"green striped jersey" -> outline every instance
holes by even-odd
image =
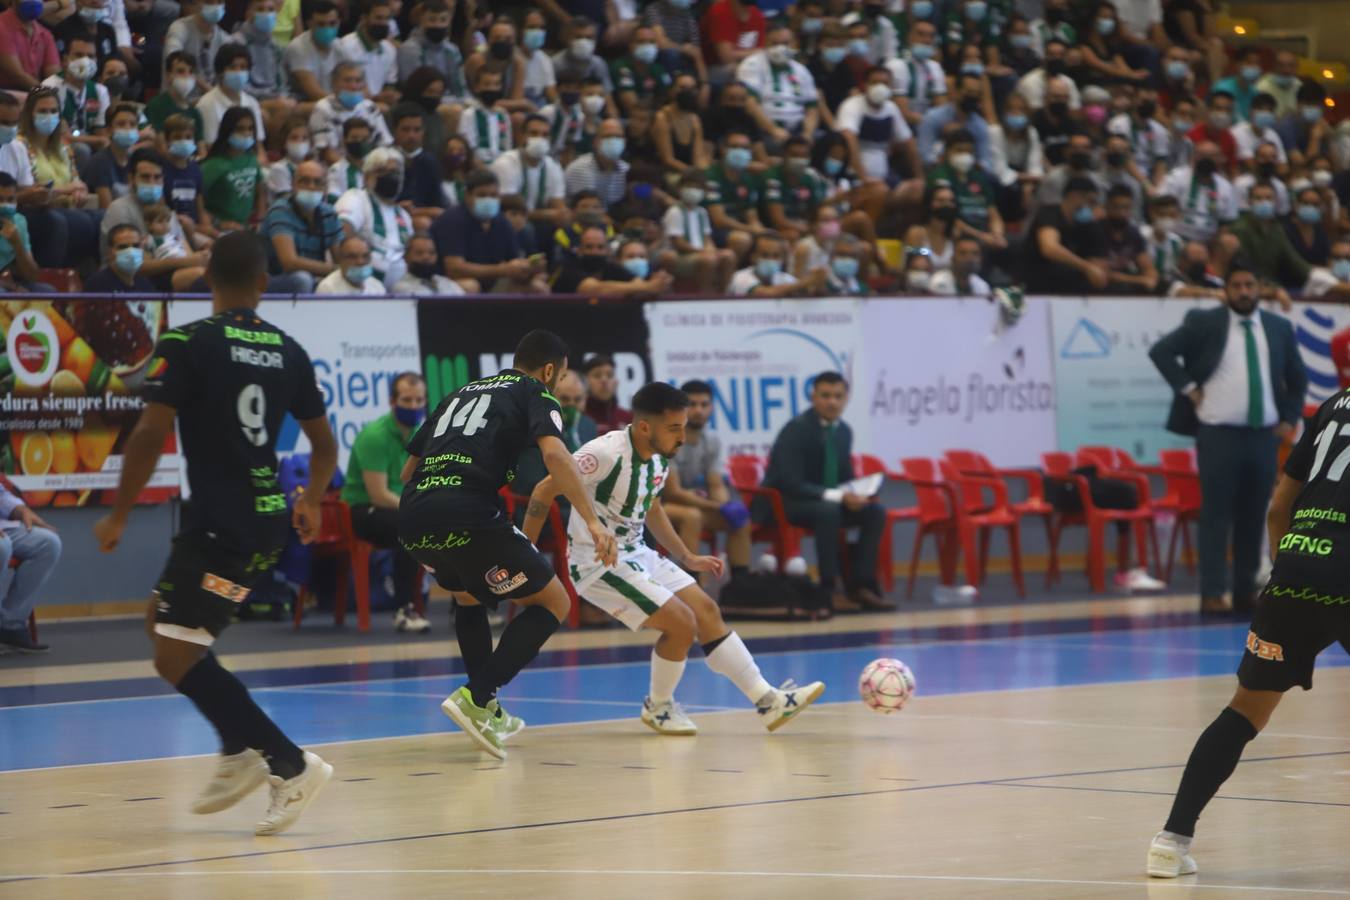
[[[621,552],[636,550],[641,544],[646,515],[668,477],[670,461],[659,455],[645,461],[639,457],[632,440],[630,426],[621,430],[611,431],[587,443],[575,452],[574,457],[584,485],[592,497],[597,514],[606,527],[616,535]],[[569,522],[569,539],[573,544],[592,545],[590,534],[581,516],[572,515]]]

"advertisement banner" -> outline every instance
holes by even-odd
[[[389,410],[389,390],[398,373],[420,370],[416,305],[414,300],[383,299],[350,301],[327,300],[321,297],[311,300],[264,300],[257,313],[296,340],[311,358],[330,422],[339,444],[339,470],[345,470],[354,439],[364,426]],[[309,444],[295,421],[287,415],[277,438],[278,455],[308,452]],[[175,301],[169,307],[169,324],[175,327],[211,315],[208,301]]]
[[[998,307],[982,298],[875,300],[864,302],[861,315],[862,355],[867,364],[855,387],[847,419],[855,425],[870,418],[870,451],[896,467],[900,458],[910,456],[940,457],[947,449],[974,449],[984,452],[996,465],[1017,466],[1039,465],[1040,453],[1056,449],[1056,395],[1049,343],[1049,304],[1043,299],[1028,299],[1022,319],[1011,327],[1001,327]]]
[[[678,384],[691,379],[707,380],[715,391],[711,426],[721,438],[725,454],[766,454],[779,430],[793,417],[809,407],[810,384],[821,371],[840,371],[854,386],[852,404],[846,416],[855,433],[855,447],[862,453],[868,446],[868,425],[855,380],[861,372],[857,358],[861,331],[859,317],[863,302],[851,299],[739,300],[673,301],[648,304],[645,309],[651,338],[654,378]]]
[[[99,492],[115,489],[120,472],[122,443],[145,405],[138,392],[157,339],[164,326],[164,302],[106,299],[94,301],[17,299],[0,301],[0,329],[4,335],[5,354],[0,360],[0,426],[9,436],[0,451],[0,470],[20,490],[29,506],[80,506],[101,501]],[[173,489],[178,485],[178,459],[171,444],[148,485],[152,489]],[[164,499],[163,491],[142,499]]]
[[[1344,304],[1322,303],[1300,303],[1289,315],[1293,324],[1309,382],[1306,402],[1312,406],[1317,406],[1339,391],[1343,379],[1350,384],[1350,366],[1339,371],[1332,351],[1333,339],[1340,335],[1342,345],[1350,340],[1350,308]]]
[[[652,378],[647,348],[647,326],[639,303],[605,303],[562,299],[474,301],[450,298],[446,300],[423,300],[418,303],[417,319],[430,406],[434,407],[443,397],[470,381],[495,374],[509,366],[516,343],[532,329],[545,329],[563,337],[574,357],[568,364],[577,369],[587,356],[602,352],[614,358],[618,384],[617,397],[620,406],[629,407],[632,395]]]

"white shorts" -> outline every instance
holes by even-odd
[[[634,631],[639,630],[647,619],[654,614],[679,591],[697,583],[688,573],[649,547],[643,546],[636,551],[621,555],[616,566],[611,570],[594,563],[576,568],[575,587],[579,595]],[[593,552],[580,547],[573,559],[583,557],[594,560]]]

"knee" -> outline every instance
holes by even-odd
[[[561,584],[555,579],[553,584],[558,588],[549,592],[544,604],[547,609],[561,622],[566,620],[571,610],[571,599],[567,592],[561,588]]]
[[[886,515],[886,508],[878,503],[870,503],[862,508],[861,513],[864,524],[870,526],[879,526],[885,523]]]
[[[54,531],[43,528],[35,528],[30,534],[36,541],[38,549],[32,556],[49,559],[54,562],[60,557],[63,545],[60,536]]]
[[[842,528],[843,522],[842,509],[838,504],[828,503],[813,514],[811,523],[814,530],[819,533],[836,532]]]
[[[693,645],[697,629],[697,619],[693,610],[679,598],[672,598],[664,607],[667,612],[665,625],[662,629],[663,633],[672,640],[686,646]]]

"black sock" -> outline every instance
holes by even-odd
[[[304,770],[302,751],[287,738],[270,718],[254,703],[245,686],[232,674],[223,668],[213,654],[208,653],[178,682],[177,690],[191,700],[222,736],[229,735],[236,744],[256,749],[264,755],[273,774],[290,779]]]
[[[748,566],[740,566],[732,565],[730,568],[731,577],[743,577],[748,574],[750,570]]]
[[[1198,739],[1186,765],[1170,815],[1164,829],[1175,834],[1189,837],[1194,835],[1195,825],[1203,809],[1233,772],[1247,744],[1257,736],[1257,730],[1246,717],[1231,708],[1226,707]]]
[[[702,645],[702,649],[705,656],[709,655],[731,635],[732,631],[729,630],[726,634],[707,643]]]
[[[543,645],[559,626],[561,622],[544,606],[527,606],[510,622],[502,634],[495,650],[477,675],[471,677],[468,686],[474,702],[481,707],[494,698],[499,688],[510,682],[521,669],[534,659]]]
[[[487,609],[481,605],[463,605],[455,603],[454,622],[458,644],[467,675],[470,681],[482,671],[493,651],[491,628],[488,619]]]
[[[195,666],[182,680],[177,690],[193,702],[203,716],[210,722],[217,732],[221,745],[221,755],[235,755],[249,748],[245,742],[233,728],[234,723],[230,721],[218,721],[202,702],[184,690],[183,685],[188,683],[188,678],[196,668]],[[206,658],[212,660],[212,665],[220,666],[212,651],[207,650]]]

